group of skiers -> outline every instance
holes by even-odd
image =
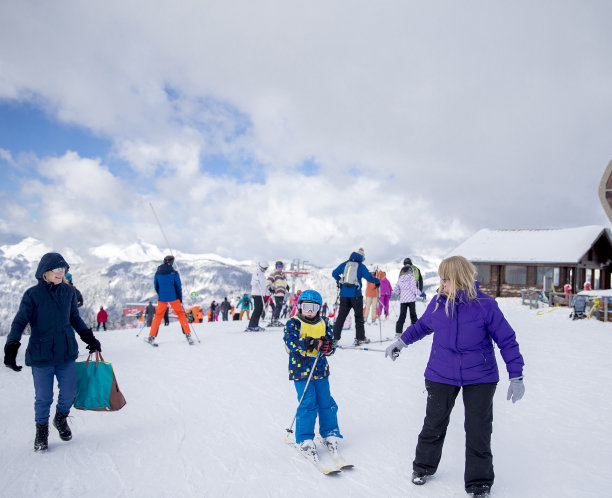
[[[495,300],[479,290],[475,267],[463,257],[455,256],[443,260],[439,267],[440,284],[436,295],[418,321],[414,309],[415,297],[422,282],[408,257],[393,292],[399,294],[404,318],[410,309],[411,323],[384,352],[393,362],[405,347],[433,333],[432,349],[425,372],[425,385],[428,392],[425,421],[418,439],[413,467],[412,482],[417,485],[425,484],[437,469],[451,412],[459,390],[463,391],[466,439],[465,490],[476,497],[488,496],[494,480],[491,447],[493,397],[499,378],[493,344],[497,344],[508,371],[510,382],[506,399],[517,402],[525,393],[522,374],[524,363],[514,332],[504,317]],[[53,424],[64,442],[73,437],[66,419],[76,396],[77,387],[75,361],[78,355],[75,330],[91,353],[101,350],[101,344],[79,316],[76,290],[64,279],[70,267],[59,253],[48,253],[42,257],[36,272],[38,284],[26,291],[11,327],[4,350],[4,364],[18,373],[22,367],[15,364],[22,334],[27,324],[32,327],[24,362],[32,368],[35,393],[35,451],[45,451],[48,447],[50,409],[53,401],[53,385],[56,378],[59,392]],[[364,266],[365,254],[361,248],[333,270],[332,275],[338,284],[340,305],[334,327],[323,314],[323,299],[316,290],[304,290],[295,301],[295,313],[284,326],[283,340],[289,356],[289,378],[294,382],[299,402],[296,415],[295,446],[301,454],[318,466],[314,429],[318,416],[321,441],[339,463],[338,442],[342,438],[337,417],[338,405],[330,394],[328,358],[339,346],[343,322],[352,308],[356,318],[356,347],[366,341],[363,316],[362,278],[379,288],[384,277],[380,272],[373,274]],[[189,345],[193,344],[188,320],[183,309],[180,277],[173,267],[174,257],[168,255],[155,273],[154,284],[159,299],[147,341],[153,345],[162,318],[169,305],[174,309]],[[260,263],[253,278],[254,319],[259,320],[266,294],[274,296],[273,320],[277,322],[289,288],[280,260],[269,278],[264,278],[267,265]]]

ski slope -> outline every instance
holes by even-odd
[[[0,441],[0,495],[8,497],[313,497],[413,497],[430,498],[466,496],[463,487],[464,444],[463,409],[460,395],[453,411],[441,463],[435,478],[420,488],[410,483],[411,464],[426,405],[423,374],[429,353],[431,336],[404,350],[395,364],[375,351],[339,350],[330,360],[332,393],[339,406],[342,455],[356,467],[337,476],[323,476],[283,441],[286,427],[291,423],[298,400],[287,373],[287,356],[281,339],[282,329],[269,329],[261,333],[243,333],[246,321],[193,325],[202,343],[189,347],[176,324],[160,328],[158,349],[150,347],[132,330],[98,332],[105,359],[113,363],[118,381],[128,403],[119,413],[71,411],[72,442],[63,442],[51,426],[48,453],[34,454],[33,383],[28,367],[18,374],[6,368],[0,369]],[[500,305],[516,332],[525,361],[526,398],[514,405],[506,400],[507,376],[502,360],[497,354],[502,378],[495,396],[493,450],[496,478],[492,497],[538,497],[611,496],[612,462],[611,395],[612,325],[590,320],[570,321],[567,308],[539,315],[513,299],[499,299]],[[380,328],[366,325],[367,336],[373,340],[394,335],[394,312]],[[354,339],[354,329],[343,332],[342,344],[348,344]],[[24,365],[25,336],[17,363]],[[384,349],[387,343],[368,346]],[[417,303],[419,316],[425,305]]]

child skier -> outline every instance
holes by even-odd
[[[294,381],[298,397],[301,402],[297,409],[295,434],[297,447],[302,454],[314,463],[319,462],[314,441],[316,419],[319,415],[319,430],[323,443],[332,455],[337,454],[338,438],[342,438],[339,430],[337,418],[337,405],[331,395],[328,377],[329,367],[326,357],[334,353],[332,328],[328,321],[320,316],[322,301],[321,295],[313,290],[307,290],[302,292],[298,300],[298,313],[286,323],[283,339],[289,356],[289,379]],[[308,381],[313,365],[315,368],[309,383]]]

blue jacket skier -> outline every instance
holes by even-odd
[[[337,441],[341,436],[337,419],[337,405],[330,393],[329,380],[329,367],[326,357],[334,353],[332,329],[328,321],[320,316],[322,301],[321,295],[312,289],[302,292],[298,300],[298,313],[286,323],[283,340],[289,355],[289,379],[293,380],[300,403],[297,410],[295,438],[299,449],[310,458],[317,458],[314,440],[315,421],[319,416],[319,430],[324,444],[337,449]]]
[[[333,278],[336,280],[340,289],[340,304],[338,314],[333,326],[334,341],[337,342],[340,340],[344,323],[351,309],[354,309],[356,332],[355,345],[369,342],[365,335],[365,331],[363,315],[363,298],[361,290],[363,278],[377,286],[380,286],[380,280],[372,275],[363,263],[365,259],[364,250],[361,248],[356,252],[351,253],[349,260],[339,265],[332,273]]]

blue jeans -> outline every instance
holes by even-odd
[[[322,379],[311,380],[302,402],[297,411],[296,428],[296,441],[298,444],[305,440],[314,438],[314,432],[317,415],[319,416],[319,430],[321,437],[335,436],[342,437],[339,430],[337,418],[337,405],[330,393],[329,378],[327,377]],[[299,402],[306,385],[307,380],[296,380],[294,383],[297,393]]]
[[[50,408],[53,401],[53,397],[54,378],[57,377],[59,390],[59,394],[56,407],[56,411],[63,414],[68,414],[75,400],[77,392],[77,384],[75,362],[71,361],[59,365],[43,367],[32,367],[32,373],[34,382],[35,394],[35,422],[41,424],[48,424],[50,413]]]

